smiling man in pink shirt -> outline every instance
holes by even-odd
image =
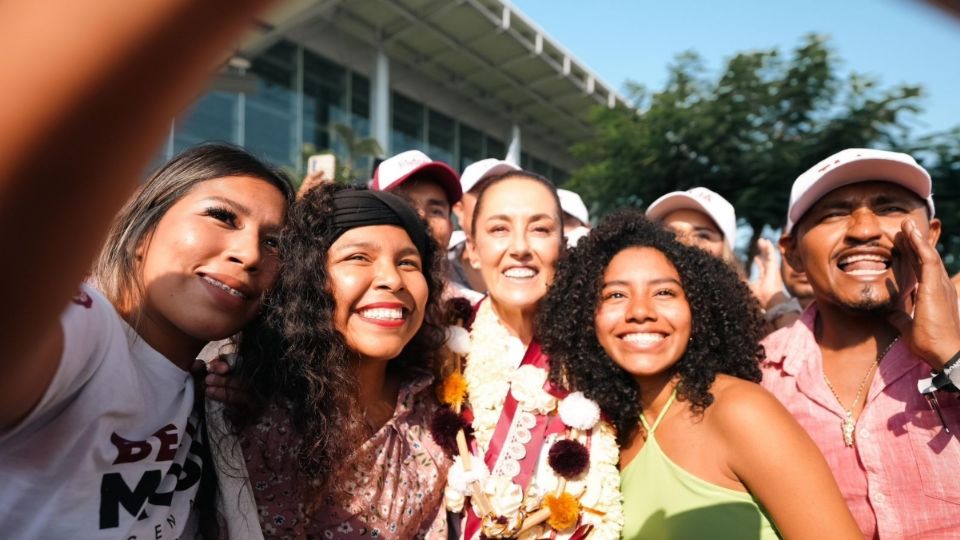
[[[930,175],[907,154],[865,149],[848,149],[833,155],[799,176],[793,186],[782,248],[796,270],[805,271],[816,298],[797,322],[772,334],[764,341],[767,352],[762,383],[786,405],[822,450],[861,529],[867,538],[960,538],[960,402],[954,384],[960,381],[960,318],[956,292],[935,248],[940,232],[933,201]]]

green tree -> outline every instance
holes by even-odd
[[[920,138],[902,149],[917,157],[930,173],[934,183],[934,195],[937,218],[941,220],[943,232],[938,247],[951,274],[960,272],[960,126],[944,133],[940,133]]]
[[[729,60],[719,77],[709,78],[699,57],[694,52],[682,53],[670,67],[666,88],[654,93],[637,84],[630,88],[637,110],[597,108],[591,115],[595,136],[573,148],[574,155],[587,164],[573,173],[567,185],[588,200],[599,215],[626,205],[644,207],[666,192],[704,185],[733,202],[739,218],[753,226],[755,240],[765,224],[777,228],[783,225],[792,181],[810,166],[843,147],[903,148],[908,138],[907,116],[919,110],[920,86],[903,85],[882,89],[873,79],[856,74],[840,77],[840,62],[823,37],[809,35],[786,58],[777,50],[741,53]]]

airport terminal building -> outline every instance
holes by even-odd
[[[314,150],[332,149],[342,159],[351,159],[363,167],[369,167],[369,156],[350,156],[350,147],[334,126],[347,125],[355,136],[375,138],[386,156],[415,148],[458,169],[484,157],[503,157],[561,183],[578,164],[569,154],[570,146],[590,135],[585,120],[592,106],[628,105],[627,101],[522,13],[503,0],[287,0],[276,10],[262,18],[209,89],[184,116],[174,122],[163,155],[167,157],[198,142],[217,140],[241,145],[272,162],[302,172],[306,155]]]

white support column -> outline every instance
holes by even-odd
[[[377,140],[384,152],[385,157],[391,155],[390,140],[391,113],[390,106],[390,85],[389,60],[385,52],[381,47],[376,52],[374,69],[371,84],[371,135]]]
[[[510,140],[507,151],[507,154],[504,159],[506,161],[518,166],[521,166],[521,131],[519,125],[513,123],[512,127]]]

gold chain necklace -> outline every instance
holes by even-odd
[[[833,394],[844,413],[844,417],[841,423],[841,428],[845,446],[852,447],[855,445],[854,433],[855,427],[855,420],[853,417],[853,412],[862,395],[866,384],[874,370],[877,368],[880,362],[893,347],[897,342],[900,336],[897,336],[883,351],[878,354],[861,381],[856,395],[849,408],[844,407],[841,399],[828,378],[822,364],[821,369],[824,381]]]

